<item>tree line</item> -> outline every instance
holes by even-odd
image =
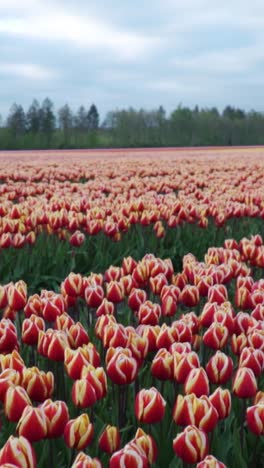
[[[54,103],[47,97],[41,104],[35,99],[26,111],[21,104],[13,104],[5,121],[0,119],[0,149],[25,149],[70,148],[134,147],[199,146],[257,145],[264,144],[264,113],[253,111],[248,112],[228,105],[221,113],[216,107],[210,108],[200,108],[196,105],[193,109],[179,104],[176,109],[168,115],[162,106],[153,110],[136,109],[132,108],[110,111],[101,122],[98,110],[95,104],[91,104],[88,108],[82,105],[75,113],[67,103],[55,112]]]

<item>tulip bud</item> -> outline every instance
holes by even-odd
[[[42,300],[38,294],[34,294],[34,295],[29,297],[27,303],[24,308],[25,317],[28,318],[33,314],[40,317],[42,316],[44,305],[42,301]]]
[[[103,465],[101,463],[98,458],[91,458],[88,454],[87,456],[84,452],[80,452],[75,459],[73,465],[72,464],[71,468],[102,468]]]
[[[47,438],[55,438],[59,437],[63,434],[65,426],[69,419],[69,414],[67,406],[64,401],[52,401],[51,399],[47,399],[39,406],[43,411],[46,417],[47,421]]]
[[[210,388],[209,387],[209,381],[205,370],[201,367],[199,368],[195,368],[190,371],[185,381],[184,386],[184,390],[185,394],[189,394],[193,393],[198,397],[202,396],[203,395],[209,395]]]
[[[20,418],[16,429],[19,435],[19,436],[23,436],[27,438],[31,442],[36,442],[40,440],[45,438],[47,434],[47,423],[45,414],[41,408],[34,408],[31,406],[26,406]]]
[[[128,306],[134,311],[138,311],[139,308],[141,304],[145,303],[147,300],[147,295],[145,291],[141,289],[133,288],[128,297]]]
[[[257,383],[256,379],[252,370],[246,367],[239,367],[235,375],[232,388],[233,392],[237,397],[242,398],[250,398],[255,396],[257,392]]]
[[[104,298],[102,302],[99,306],[96,311],[96,317],[99,317],[103,315],[114,315],[115,309],[115,307],[113,303]]]
[[[0,286],[0,309],[4,309],[6,307],[8,303],[7,292],[7,288],[5,286],[1,285]]]
[[[193,352],[189,352],[180,354],[179,352],[174,351],[173,353],[174,367],[174,376],[175,380],[179,383],[185,383],[187,377],[192,369],[199,368],[200,366],[200,362],[197,353]]]
[[[237,336],[234,334],[232,335],[231,340],[231,346],[232,352],[236,355],[240,355],[242,351],[246,346],[247,348],[247,338],[245,334],[243,333]]]
[[[173,410],[173,418],[176,424],[183,426],[190,425],[194,425],[200,429],[204,430],[206,433],[212,431],[215,427],[218,421],[218,415],[217,411],[212,404],[207,396],[202,396],[201,398],[197,398],[194,394],[191,394],[186,396],[178,395]]]
[[[148,468],[149,464],[146,456],[144,451],[134,442],[131,442],[122,449],[114,453],[111,457],[109,463],[109,468]]]
[[[106,374],[103,368],[101,367],[94,368],[90,363],[88,366],[84,366],[82,369],[81,374],[81,379],[86,379],[92,386],[95,391],[97,400],[99,400],[105,397],[107,393],[107,379]]]
[[[159,392],[154,386],[149,389],[144,389],[140,390],[136,396],[135,405],[135,412],[137,420],[141,422],[149,424],[156,423],[162,420],[165,412],[166,402],[162,396]]]
[[[151,374],[155,377],[161,380],[169,380],[173,378],[173,355],[164,348],[163,348],[158,351],[156,355],[153,359],[151,367]]]
[[[239,360],[239,367],[246,367],[252,369],[256,377],[260,376],[263,369],[264,357],[264,352],[259,349],[255,349],[250,347],[245,347],[242,351]]]
[[[175,315],[177,310],[177,304],[173,297],[170,295],[166,295],[161,301],[161,306],[162,316],[165,317],[171,317]]]
[[[110,360],[107,365],[107,373],[111,380],[115,383],[119,385],[125,384],[129,384],[135,380],[137,376],[139,368],[136,359],[131,356],[128,356],[124,353],[119,353],[114,355]]]
[[[228,328],[216,322],[213,322],[206,332],[205,332],[203,336],[203,340],[204,344],[210,348],[217,350],[222,348],[227,344],[229,336]]]
[[[4,403],[4,408],[5,414],[9,421],[16,422],[20,419],[24,409],[27,405],[31,405],[30,399],[26,391],[23,387],[19,386],[10,386],[6,392]]]
[[[213,455],[207,455],[205,459],[197,464],[196,468],[227,468],[225,464],[216,459]]]
[[[188,307],[192,307],[196,306],[199,302],[200,298],[199,295],[199,291],[197,287],[195,286],[190,285],[186,285],[181,292],[180,298],[180,302],[186,306]]]
[[[64,440],[66,444],[69,448],[74,448],[77,450],[82,450],[86,448],[91,442],[93,438],[94,432],[94,427],[90,422],[88,414],[82,414],[75,419],[73,419],[68,421],[64,429]]]
[[[1,466],[5,464],[10,464],[18,468],[35,468],[37,467],[35,451],[30,443],[25,437],[21,436],[17,438],[11,435],[5,444],[2,448],[0,452],[0,462]]]
[[[224,419],[229,416],[231,409],[231,395],[229,391],[229,390],[218,387],[214,392],[214,393],[209,396],[209,399],[217,411],[218,413],[219,419]]]
[[[75,350],[69,349],[71,348],[67,348],[65,349],[64,358],[64,364],[66,371],[68,375],[71,379],[76,380],[80,378],[81,372],[83,367],[89,364],[89,361],[88,361],[82,348],[79,348]]]
[[[42,299],[43,305],[43,310],[42,314],[44,319],[49,322],[54,322],[58,316],[62,315],[65,311],[65,302],[63,296],[60,294],[48,294],[46,293]]]
[[[52,372],[48,372],[40,371],[36,366],[31,368],[27,368],[23,370],[22,375],[22,381],[21,385],[26,390],[28,394],[31,399],[38,402],[42,402],[46,399],[51,397],[53,393],[54,389],[54,376]]]
[[[109,454],[111,454],[116,451],[119,450],[121,441],[120,434],[120,433],[117,427],[113,426],[107,425],[100,437],[98,442],[100,450]]]
[[[228,300],[228,296],[226,287],[222,284],[216,284],[218,285],[211,286],[208,291],[208,301],[212,303],[216,302],[217,304],[221,304],[227,301]]]
[[[72,394],[71,394],[74,405],[80,408],[86,408],[91,406],[95,404],[97,400],[97,397],[95,389],[89,381],[83,378],[75,381],[72,388]]]
[[[110,283],[107,283],[106,286],[106,296],[108,300],[114,303],[119,303],[123,301],[124,299],[124,289],[122,283],[115,281],[110,281]]]
[[[63,284],[63,290],[64,288],[66,294],[70,296],[77,297],[81,295],[82,291],[82,275],[71,272],[64,281]]]
[[[24,343],[31,346],[37,345],[39,331],[44,331],[45,329],[45,324],[44,320],[40,317],[36,315],[32,314],[29,318],[24,320],[22,324],[22,329],[21,336],[23,343]]]
[[[133,270],[136,268],[137,264],[136,260],[135,260],[130,256],[128,257],[123,258],[122,263],[122,274],[123,276],[132,274]]]
[[[25,282],[21,280],[13,284],[12,282],[8,287],[7,293],[8,301],[8,305],[13,309],[17,311],[21,310],[25,307],[27,300],[27,286]]]
[[[21,373],[25,367],[25,364],[22,358],[19,353],[15,350],[11,352],[13,353],[2,355],[0,353],[0,367],[1,371],[5,370],[6,369],[13,369]]]
[[[163,323],[159,330],[158,328],[157,331],[158,331],[158,335],[156,338],[156,343],[155,350],[156,348],[160,349],[164,348],[169,349],[171,345],[177,341],[178,335],[176,328],[170,327]]]
[[[150,277],[149,282],[150,289],[152,293],[156,295],[160,295],[163,286],[167,285],[167,281],[166,277],[163,273],[159,273],[158,275],[154,277]]]
[[[90,341],[88,333],[80,322],[79,322],[72,324],[69,329],[66,330],[67,337],[71,348],[76,349],[84,345],[87,345]]]
[[[87,284],[89,285],[85,288],[84,295],[86,303],[89,307],[96,308],[101,304],[104,298],[104,292],[103,287],[97,284]]]
[[[17,331],[15,326],[10,319],[6,318],[4,318],[0,320],[0,353],[3,354],[9,353],[18,348],[18,344]]]
[[[126,347],[128,338],[127,333],[123,325],[115,323],[113,324],[109,324],[105,326],[103,334],[103,346],[106,348],[112,346],[114,347],[121,346]]]
[[[250,431],[259,436],[264,434],[264,405],[262,404],[258,404],[247,408],[246,414],[246,418],[248,426],[250,430]]]
[[[157,459],[158,451],[157,445],[153,437],[147,434],[140,428],[137,431],[133,440],[136,444],[139,447],[144,451],[147,457],[148,461],[150,465],[154,463],[155,463],[156,459]]]
[[[211,383],[216,384],[224,384],[231,378],[233,370],[233,362],[231,358],[224,353],[217,351],[215,355],[210,358],[206,366],[206,372]]]
[[[64,352],[67,347],[69,347],[69,344],[66,333],[63,331],[58,330],[48,329],[45,333],[41,331],[39,332],[38,345],[38,353],[52,360],[57,361],[64,361]]]
[[[81,232],[77,230],[71,236],[69,240],[70,244],[75,247],[79,247],[84,243],[85,239],[85,235]]]
[[[146,302],[140,305],[137,315],[140,324],[148,325],[152,325],[153,326],[158,325],[159,320],[161,316],[161,308],[159,304],[153,303],[150,301],[146,301]]]
[[[188,425],[173,441],[173,448],[178,457],[182,459],[186,463],[196,463],[204,459],[204,458],[208,453],[209,445],[208,438],[205,432],[199,429],[193,425]]]

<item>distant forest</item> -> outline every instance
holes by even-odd
[[[153,110],[136,109],[132,108],[108,112],[104,120],[100,119],[99,111],[94,103],[88,107],[82,106],[75,113],[67,103],[55,112],[54,103],[47,97],[41,104],[35,99],[26,111],[20,104],[13,104],[6,120],[0,119],[0,150],[23,149],[76,148],[135,147],[198,146],[258,145],[264,145],[264,114],[253,110],[248,112],[228,105],[221,113],[216,107],[210,108],[200,108],[196,105],[193,109],[180,105],[168,115],[162,106]]]

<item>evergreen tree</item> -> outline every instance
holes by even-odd
[[[91,130],[97,130],[99,126],[99,114],[97,108],[94,104],[92,104],[88,112],[87,117],[87,121],[88,129]]]

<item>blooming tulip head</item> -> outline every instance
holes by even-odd
[[[40,408],[34,408],[30,406],[26,406],[18,422],[17,429],[19,436],[23,436],[27,438],[31,442],[35,442],[41,440],[45,438],[47,434],[47,420],[44,411]]]
[[[109,454],[111,454],[119,450],[121,441],[120,434],[120,433],[117,427],[113,426],[107,425],[100,437],[98,442],[100,450],[101,450]]]
[[[154,387],[148,389],[143,389],[136,395],[135,406],[135,412],[137,420],[141,422],[149,424],[156,423],[162,420],[165,412],[166,402],[162,396],[156,388]]]
[[[77,450],[82,450],[86,448],[91,442],[94,434],[94,429],[92,424],[90,421],[88,414],[82,414],[75,419],[69,420],[66,424],[64,430],[64,440],[66,444],[69,448],[74,448]]]
[[[188,425],[184,430],[184,431],[177,435],[173,442],[173,448],[178,457],[182,459],[186,463],[196,463],[202,461],[208,453],[209,445],[208,438],[205,432],[199,429],[193,425]]]
[[[11,435],[5,444],[2,448],[0,452],[0,462],[1,466],[5,464],[9,464],[20,468],[37,468],[36,455],[34,450],[31,444],[28,439],[22,436],[18,437],[15,437]]]

